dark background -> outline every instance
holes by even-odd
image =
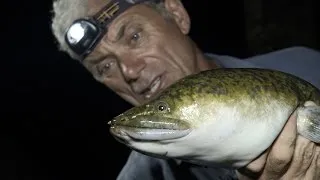
[[[0,179],[22,179],[29,180],[40,179],[44,180],[69,179],[115,179],[126,160],[130,150],[117,142],[110,136],[106,122],[131,106],[97,82],[76,62],[70,59],[66,54],[58,52],[50,30],[51,6],[51,1],[21,1],[2,2],[2,31],[1,101],[3,113],[1,113],[1,154]],[[308,0],[303,1],[273,0],[215,1],[211,0],[185,0],[184,3],[192,18],[192,27],[190,35],[204,51],[213,53],[226,54],[241,57],[246,57],[296,45],[303,45],[320,50],[319,35],[319,2]]]

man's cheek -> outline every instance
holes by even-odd
[[[130,89],[130,86],[125,82],[119,79],[118,80],[106,81],[104,83],[108,88],[117,93],[123,93],[128,94]]]

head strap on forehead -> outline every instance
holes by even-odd
[[[107,0],[106,5],[95,14],[91,17],[81,18],[74,21],[68,29],[65,35],[66,42],[72,51],[80,57],[80,59],[84,59],[95,47],[100,40],[106,32],[110,23],[117,17],[129,8],[137,4],[142,3],[147,1],[154,2],[159,2],[162,0]]]
[[[94,18],[100,26],[104,27],[108,25],[112,20],[118,16],[130,7],[136,4],[141,3],[149,0],[107,0],[107,4],[98,12],[93,16],[93,20]]]

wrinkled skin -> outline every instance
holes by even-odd
[[[216,65],[207,61],[200,50],[196,46],[187,36],[190,29],[190,20],[188,15],[182,4],[179,0],[165,0],[165,9],[172,14],[171,20],[166,20],[159,14],[150,8],[144,5],[138,5],[131,8],[114,20],[111,24],[108,32],[92,53],[85,60],[83,64],[92,74],[98,81],[104,84],[124,99],[134,105],[139,105],[150,100],[161,91],[177,80],[189,74],[195,73],[203,70],[216,68]],[[296,135],[295,116],[292,116],[279,137],[272,147],[255,161],[250,164],[238,173],[240,179],[247,179],[253,175],[254,179],[287,179],[317,179],[320,175],[320,147],[304,138]],[[90,15],[96,12],[103,6],[105,1],[101,0],[89,0],[90,10]],[[157,78],[161,78],[154,92],[148,92],[148,90]],[[121,37],[117,35],[121,28],[125,23],[126,25]]]
[[[189,27],[190,22],[186,12],[178,1],[172,1],[172,3],[167,3],[167,7],[175,14],[174,19],[170,20],[166,20],[156,12],[144,5],[138,5],[127,10],[112,22],[107,33],[99,45],[95,48],[94,52],[87,57],[84,62],[84,66],[90,71],[97,80],[107,86],[123,98],[134,105],[142,104],[150,99],[144,97],[147,95],[152,97],[169,85],[182,77],[201,70],[215,67],[214,63],[210,66],[201,53],[196,53],[199,51],[188,37]],[[160,78],[160,87],[156,89],[154,93],[146,92],[157,78]],[[98,1],[94,1],[96,6],[105,4]],[[123,25],[127,27],[122,29]],[[119,34],[122,35],[119,39]]]

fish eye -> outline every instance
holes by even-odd
[[[167,107],[163,105],[159,105],[158,109],[161,111],[164,111],[166,108]]]
[[[158,102],[155,107],[157,111],[164,112],[169,110],[168,104],[164,102]]]

